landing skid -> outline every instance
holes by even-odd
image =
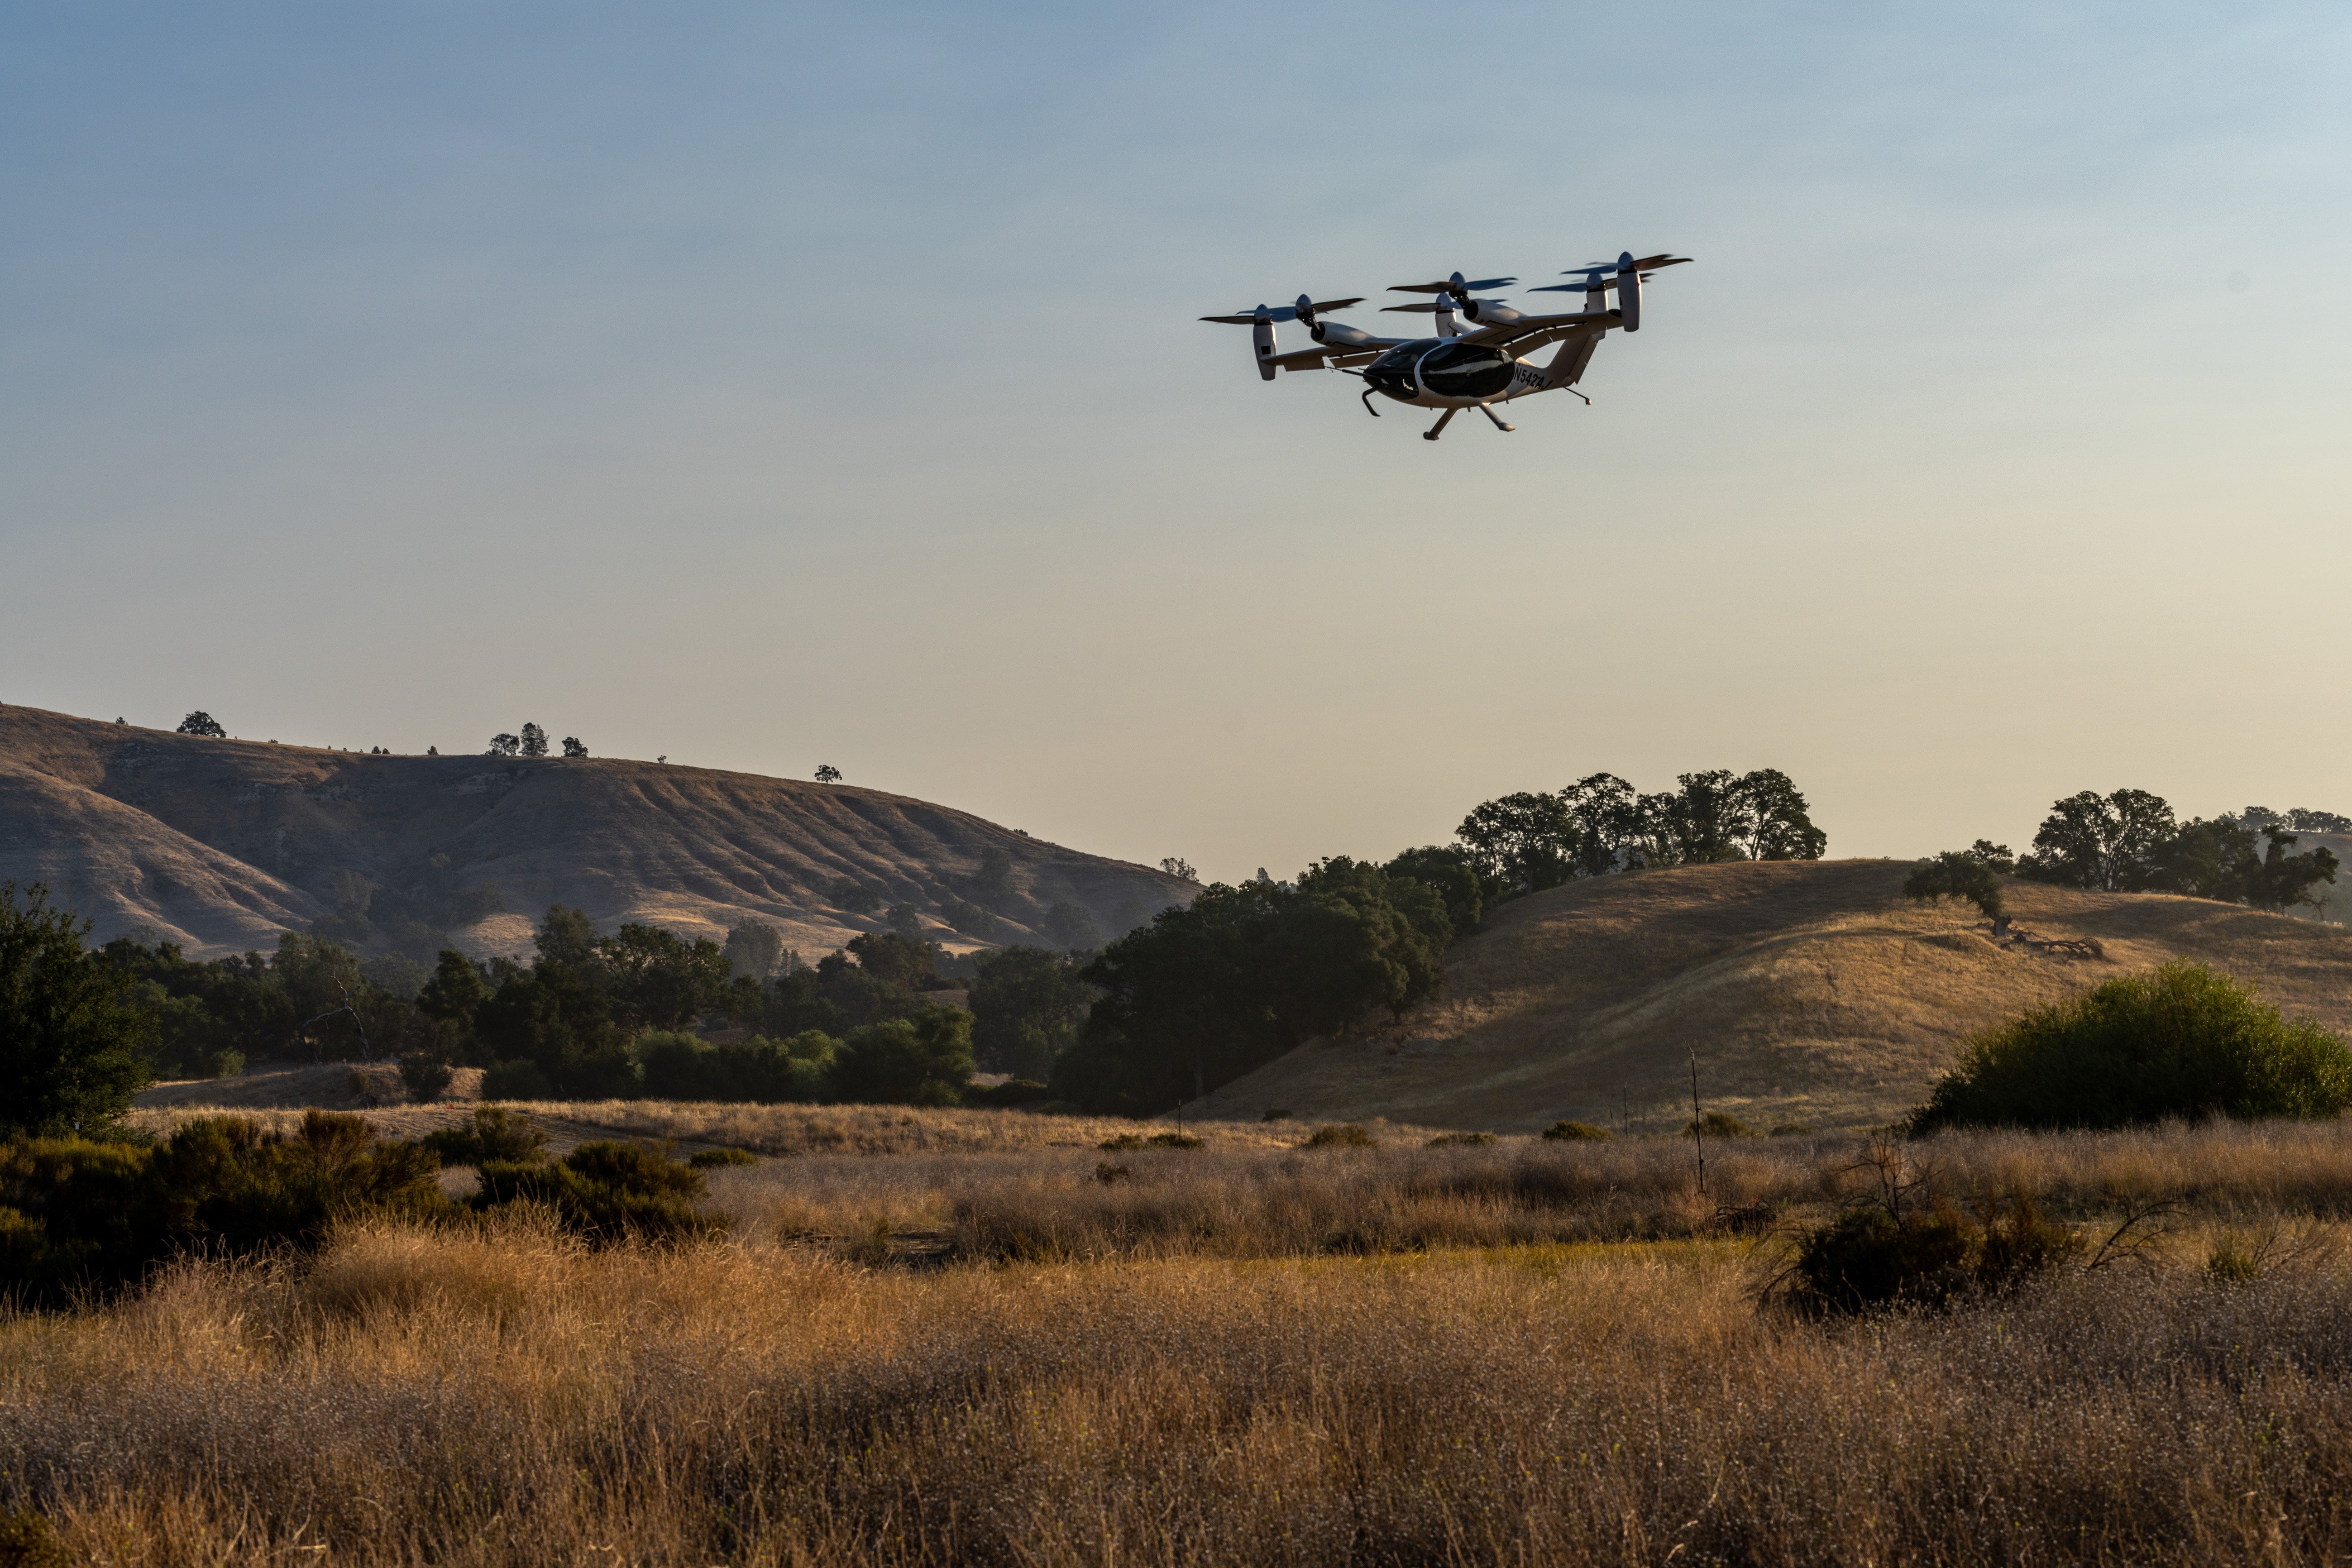
[[[1447,407],[1431,429],[1423,433],[1423,439],[1436,441],[1454,416],[1460,411],[1458,407]],[[1502,420],[1490,406],[1482,404],[1476,405],[1499,431],[1507,433],[1514,430],[1515,426]]]

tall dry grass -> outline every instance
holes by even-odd
[[[1123,1118],[1040,1114],[1024,1110],[874,1105],[762,1104],[655,1100],[499,1102],[545,1127],[560,1150],[583,1140],[618,1136],[673,1142],[684,1146],[734,1146],[774,1156],[812,1154],[886,1155],[1055,1148],[1089,1149],[1108,1138],[1171,1126],[1165,1119],[1148,1124]],[[164,1104],[135,1110],[128,1120],[144,1131],[163,1137],[194,1120],[223,1114],[247,1116],[279,1130],[300,1124],[303,1105],[221,1108]],[[464,1103],[353,1109],[388,1137],[413,1138],[470,1120],[476,1105]],[[1280,1148],[1302,1137],[1301,1123],[1252,1121],[1213,1123],[1213,1136],[1223,1147]],[[1404,1140],[1426,1140],[1433,1129],[1397,1126],[1388,1134]]]
[[[1483,1146],[1429,1148],[1405,1138],[1366,1151],[1225,1144],[1214,1132],[1200,1152],[1034,1148],[867,1158],[812,1155],[714,1173],[711,1194],[744,1238],[866,1245],[879,1227],[899,1237],[901,1253],[986,1258],[1261,1258],[1541,1243],[1674,1239],[1816,1217],[1875,1188],[1883,1174],[1856,1137],[1711,1141],[1703,1192],[1689,1139],[1562,1143],[1511,1138]],[[1957,1132],[1888,1148],[1921,1199],[2025,1194],[2098,1241],[2128,1214],[2167,1205],[2174,1229],[2352,1215],[2352,1123],[2219,1123],[2119,1133]]]
[[[79,1560],[121,1563],[1149,1563],[2323,1562],[2352,1552],[2352,1279],[2321,1269],[2225,1288],[2184,1271],[2074,1276],[2034,1295],[1956,1313],[1821,1326],[1759,1313],[1747,1254],[1722,1242],[1265,1264],[1208,1259],[882,1271],[743,1245],[595,1254],[527,1227],[471,1236],[373,1227],[352,1231],[311,1268],[186,1264],[118,1310],[0,1324],[0,1492],[42,1509]]]

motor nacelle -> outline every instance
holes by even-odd
[[[1640,270],[1628,250],[1621,254],[1615,281],[1622,328],[1629,332],[1637,331],[1640,324],[1643,289]]]
[[[1461,307],[1461,313],[1470,321],[1481,326],[1507,325],[1523,320],[1526,313],[1496,300],[1471,299]]]
[[[1260,374],[1263,380],[1270,382],[1276,378],[1276,368],[1273,362],[1276,350],[1276,328],[1271,314],[1265,307],[1260,305],[1253,323],[1253,342]]]
[[[1376,342],[1375,333],[1342,323],[1318,320],[1310,328],[1310,335],[1318,344],[1337,348],[1358,346]]]

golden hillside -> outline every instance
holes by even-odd
[[[1429,1124],[1526,1132],[1564,1118],[1636,1131],[1668,1131],[1690,1119],[1690,1052],[1695,1052],[1705,1108],[1729,1111],[1759,1129],[1797,1122],[1826,1129],[1885,1124],[1919,1102],[1968,1033],[2168,958],[2192,958],[2252,981],[2287,1012],[2352,1032],[2352,938],[2342,928],[2171,895],[2090,894],[2018,882],[2009,895],[2017,923],[2042,939],[2095,939],[2105,957],[2076,958],[1995,942],[1972,906],[1914,904],[1899,897],[1907,861],[1832,861],[1695,866],[1580,882],[1506,904],[1449,958],[1445,994],[1398,1027],[1305,1047],[1212,1096],[1201,1114],[1244,1118],[1275,1107],[1318,1120],[1387,1117]]]
[[[829,907],[824,889],[845,875],[924,908],[950,896],[991,847],[1012,858],[1012,892],[998,900],[998,914],[1034,921],[1058,900],[1085,906],[1106,933],[1124,929],[1198,889],[1156,869],[1083,854],[1009,830],[965,813],[878,791],[616,759],[378,756],[275,743],[205,739],[8,705],[0,709],[0,879],[47,882],[57,901],[94,919],[97,941],[143,926],[200,955],[273,947],[281,931],[305,928],[359,890],[400,882],[427,866],[451,888],[497,887],[505,909],[466,928],[458,941],[478,953],[527,949],[533,921],[553,901],[582,906],[606,930],[625,920],[715,938],[746,916],[774,921],[803,952],[824,952],[879,923]]]

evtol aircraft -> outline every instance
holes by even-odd
[[[1591,402],[1577,386],[1603,336],[1612,330],[1638,331],[1642,318],[1643,285],[1654,272],[1691,259],[1664,254],[1635,258],[1628,250],[1616,260],[1567,270],[1561,275],[1582,279],[1528,290],[1583,293],[1581,311],[1533,315],[1477,293],[1517,283],[1516,277],[1466,280],[1459,270],[1443,281],[1391,286],[1389,291],[1433,295],[1433,301],[1383,307],[1389,312],[1433,314],[1435,337],[1386,338],[1328,319],[1328,314],[1365,302],[1362,297],[1318,301],[1304,293],[1290,306],[1202,318],[1203,321],[1252,326],[1255,359],[1262,380],[1273,381],[1278,370],[1294,372],[1331,368],[1362,378],[1364,408],[1377,418],[1372,395],[1442,412],[1423,438],[1435,442],[1456,412],[1476,406],[1500,431],[1512,431],[1492,406],[1541,392],[1565,390]],[[1306,328],[1314,347],[1278,353],[1277,325],[1293,321]],[[1541,366],[1526,357],[1556,342],[1558,351]]]

